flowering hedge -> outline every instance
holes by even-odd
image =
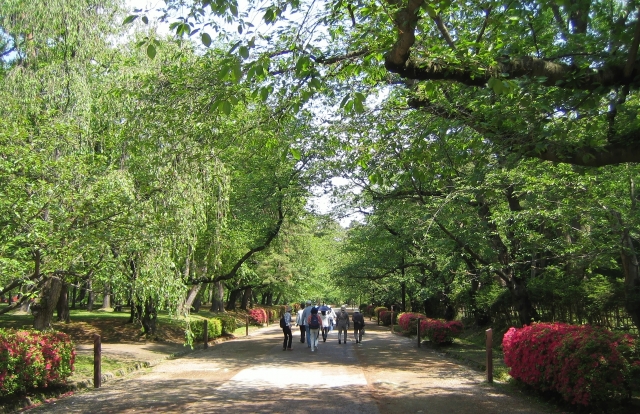
[[[408,312],[404,312],[399,315],[398,320],[398,324],[404,331],[409,332],[415,332],[417,325],[417,319],[420,318],[422,319],[427,317],[425,315],[418,313]]]
[[[510,376],[541,390],[552,390],[561,394],[564,399],[572,403],[587,406],[615,400],[622,400],[628,397],[629,382],[638,363],[632,361],[635,349],[635,341],[630,335],[612,332],[604,328],[587,325],[570,325],[562,323],[537,323],[520,329],[510,328],[504,336],[502,345],[506,364],[510,369]]]
[[[420,329],[421,331],[421,337],[426,337],[433,343],[439,345],[452,343],[455,337],[459,336],[463,331],[463,325],[461,321],[446,321],[438,319],[433,319],[427,318],[422,320],[421,321]]]
[[[252,321],[253,322],[257,324],[263,324],[267,322],[267,312],[262,308],[254,308],[249,310],[249,316]]]
[[[6,396],[38,387],[45,387],[55,384],[64,383],[73,372],[75,357],[75,350],[70,339],[67,334],[56,332],[43,333],[36,331],[23,331],[0,330],[0,396]]]
[[[391,325],[392,321],[391,320],[391,316],[392,312],[388,310],[384,309],[379,312],[379,316],[378,317],[381,323],[386,326]],[[398,316],[398,312],[393,312],[393,323],[396,324]]]
[[[367,305],[364,312],[365,312],[366,315],[371,316],[369,317],[375,316],[374,312],[375,306],[373,305]]]
[[[380,317],[380,313],[381,311],[385,311],[389,310],[385,307],[375,307],[373,311],[375,316],[379,318]]]

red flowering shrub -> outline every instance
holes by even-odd
[[[375,316],[374,312],[375,306],[373,305],[367,305],[365,309],[364,313],[369,316]]]
[[[452,343],[455,337],[459,336],[463,330],[463,325],[461,321],[447,321],[436,319],[424,318],[421,322],[420,328],[421,332],[421,337],[426,337],[433,343],[439,345]]]
[[[408,312],[404,312],[399,315],[398,320],[398,325],[406,332],[415,332],[417,325],[417,318],[426,318],[426,316],[422,314],[418,313]]]
[[[0,396],[5,396],[37,387],[46,387],[53,384],[62,383],[72,374],[75,360],[75,351],[69,337],[63,333],[45,333],[34,331],[10,331],[0,330]]]
[[[389,310],[387,308],[382,306],[383,307],[375,307],[373,313],[374,311],[374,316],[380,318],[379,312],[380,313],[381,311],[385,311]]]
[[[552,390],[561,394],[564,399],[572,403],[587,406],[614,400],[622,400],[628,396],[629,381],[633,371],[632,360],[635,344],[633,338],[625,334],[611,332],[605,328],[586,325],[570,325],[562,323],[537,323],[520,329],[510,328],[503,338],[503,348],[506,365],[510,367],[510,376],[541,390]]]
[[[263,324],[267,322],[267,314],[265,310],[266,309],[258,308],[254,308],[249,311],[249,316],[252,322],[258,324]]]
[[[392,312],[388,310],[384,309],[386,310],[381,310],[378,317],[381,323],[386,326],[391,325],[391,316]],[[393,323],[396,324],[398,316],[398,312],[393,312]]]

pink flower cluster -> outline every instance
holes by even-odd
[[[588,406],[614,400],[621,400],[627,397],[630,377],[637,361],[633,361],[635,342],[633,338],[627,334],[615,333],[604,328],[587,325],[572,325],[561,323],[537,323],[518,329],[511,327],[504,336],[502,345],[506,364],[510,369],[511,376],[540,390],[551,390],[560,393],[564,399],[574,404]]]
[[[425,315],[418,313],[409,312],[401,313],[398,319],[398,324],[404,331],[409,332],[415,332],[417,324],[417,319],[426,319]]]
[[[452,343],[455,337],[459,336],[463,331],[463,325],[461,321],[447,321],[436,319],[425,318],[420,320],[420,329],[422,337],[426,337],[433,343],[439,345]]]
[[[254,308],[249,310],[249,316],[252,321],[257,324],[262,324],[267,322],[267,314],[264,308]]]
[[[51,384],[62,383],[72,374],[75,360],[75,350],[70,339],[66,334],[57,332],[44,333],[36,331],[18,331],[0,330],[0,396],[13,394],[37,387],[46,387]]]

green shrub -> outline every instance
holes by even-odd
[[[75,357],[75,350],[68,335],[58,332],[18,331],[0,330],[0,396],[5,396],[26,391],[32,388],[43,387],[64,382],[72,374]]]
[[[222,333],[229,334],[233,334],[238,326],[237,319],[231,315],[225,314],[218,314],[215,318],[221,321],[221,325]]]
[[[382,311],[386,311],[389,310],[385,307],[375,307],[373,311],[375,317],[379,318],[380,317],[379,313]]]
[[[221,336],[222,332],[222,320],[217,317],[206,320],[208,321],[208,338],[213,339]],[[190,325],[195,340],[199,341],[203,340],[204,326],[204,319],[201,320],[193,321]]]

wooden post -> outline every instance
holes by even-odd
[[[420,330],[421,320],[419,317],[417,320],[417,337],[418,347],[421,347],[421,334]]]
[[[94,334],[94,388],[101,388],[101,339],[100,335]]]
[[[379,327],[380,323],[380,311],[379,309],[376,315],[377,317],[377,324]]]
[[[391,325],[391,332],[395,331],[394,330],[393,319],[393,315],[394,313],[392,309],[391,313],[391,317],[390,321]]]
[[[249,334],[249,317],[247,314],[246,319],[246,336],[250,335]]]
[[[208,347],[208,339],[209,341],[208,334],[208,321],[206,318],[204,321],[204,329],[203,327],[204,332],[203,333],[204,349],[207,349]]]
[[[486,359],[487,383],[493,383],[493,368],[492,345],[492,328],[486,330]]]

